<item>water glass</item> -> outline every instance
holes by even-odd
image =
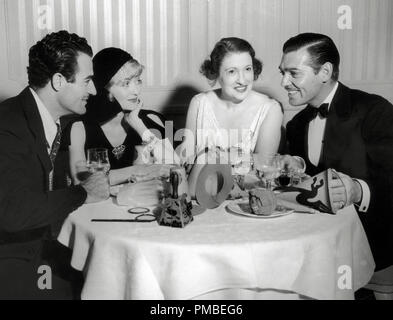
[[[77,162],[76,163],[75,167],[76,171],[76,178],[81,182],[87,179],[91,176],[92,173],[89,170],[89,168],[86,161],[84,160],[82,160]]]
[[[232,171],[234,175],[238,175],[243,176],[252,171],[253,161],[252,153],[248,152],[245,151],[238,147],[231,147],[229,150],[229,161],[232,167]]]
[[[110,169],[110,165],[108,153],[108,149],[104,148],[92,148],[87,150],[87,165],[89,169],[89,172],[93,173],[96,172],[103,172],[104,174],[108,174]]]
[[[293,160],[294,158],[297,162],[297,166],[294,166],[292,169],[292,185],[296,185],[302,182],[303,177],[304,179],[306,166],[304,159],[301,159],[303,158],[297,156],[293,156]]]
[[[268,190],[272,190],[272,183],[279,175],[280,170],[279,163],[279,155],[276,154],[272,155],[264,155],[254,154],[254,166],[257,172],[258,177],[263,181],[266,189]]]

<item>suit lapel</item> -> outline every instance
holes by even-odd
[[[351,131],[350,127],[351,123],[348,120],[351,114],[351,101],[349,91],[349,89],[340,83],[339,84],[337,91],[332,101],[329,112],[326,124],[320,161],[320,165],[323,169],[331,167],[335,167],[344,152],[347,148],[349,140],[349,134]]]
[[[35,101],[33,96],[31,93],[29,88],[27,87],[21,94],[23,108],[28,125],[33,136],[34,140],[35,149],[48,177],[49,172],[52,170],[52,165],[47,151],[46,140],[45,134],[41,117],[39,113],[38,108]]]

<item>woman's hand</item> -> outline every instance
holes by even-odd
[[[140,136],[143,137],[143,133],[147,130],[147,128],[139,116],[139,113],[143,105],[143,103],[139,103],[138,106],[129,113],[124,115],[125,120],[131,127],[135,129]]]

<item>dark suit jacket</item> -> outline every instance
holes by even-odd
[[[382,97],[357,90],[353,90],[340,83],[332,101],[327,119],[319,165],[315,166],[310,163],[308,156],[308,125],[312,118],[312,107],[308,106],[294,117],[287,125],[287,137],[290,153],[304,158],[307,163],[307,174],[314,175],[328,168],[333,168],[354,178],[362,179],[368,183],[371,193],[371,201],[368,211],[364,213],[359,212],[359,216],[365,229],[378,269],[380,269],[393,264],[393,111],[393,106]]]
[[[24,273],[31,275],[32,270],[26,270],[33,265],[13,269],[11,260],[26,261],[36,260],[35,264],[39,264],[42,252],[42,243],[40,239],[17,244],[1,241],[13,235],[40,228],[49,229],[51,225],[59,224],[73,211],[83,204],[86,198],[86,193],[82,187],[76,186],[48,191],[49,172],[53,169],[48,155],[43,125],[34,99],[28,87],[27,88],[17,96],[9,99],[0,104],[0,269],[7,267],[10,272],[19,272],[19,276]],[[42,239],[47,236],[43,232]],[[65,172],[65,170],[58,170],[58,172]],[[36,281],[32,284],[36,286]],[[8,276],[12,278],[12,274]]]

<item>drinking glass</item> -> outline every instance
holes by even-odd
[[[292,182],[293,170],[291,170],[284,168],[279,171],[279,175],[276,180],[276,182],[279,186],[284,187],[291,186],[292,184]]]
[[[232,168],[232,174],[236,187],[240,188],[239,192],[241,192],[236,196],[248,197],[247,189],[252,187],[251,183],[247,183],[249,176],[249,174],[252,170],[252,154],[246,151],[239,147],[231,147],[228,151],[229,162]]]
[[[231,147],[229,150],[229,158],[232,168],[233,174],[235,175],[239,175],[243,176],[252,171],[252,154],[241,149],[242,148],[235,147]]]
[[[89,169],[89,172],[93,173],[96,172],[103,172],[104,174],[108,174],[110,169],[110,164],[109,160],[108,151],[106,148],[93,148],[87,150],[87,165]]]
[[[267,190],[272,190],[272,183],[279,175],[280,170],[279,163],[279,155],[276,154],[272,155],[264,155],[254,154],[254,166],[256,170],[258,176],[263,182]]]
[[[81,182],[89,178],[89,177],[92,173],[89,170],[89,168],[86,161],[85,160],[81,160],[81,161],[76,162],[76,178]]]
[[[292,179],[291,183],[292,185],[296,185],[302,182],[302,179],[306,176],[305,173],[306,166],[305,161],[300,157],[296,156],[292,157],[297,161],[297,166],[294,166],[292,169]]]

